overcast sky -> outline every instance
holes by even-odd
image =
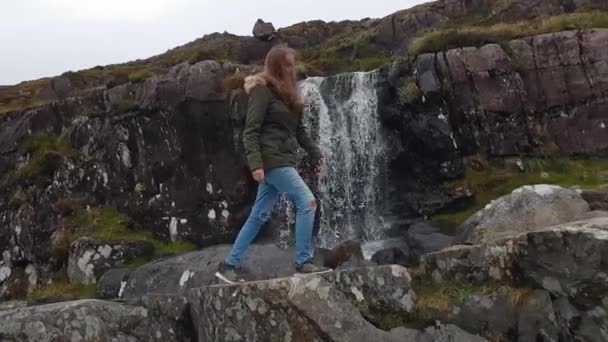
[[[382,17],[398,10],[408,8],[425,1],[421,0],[241,0],[15,0],[0,0],[0,85],[14,84],[21,81],[57,75],[69,70],[78,70],[95,66],[124,62],[140,58],[146,58],[203,36],[208,33],[225,31],[241,35],[249,35],[257,18],[273,22],[277,28],[308,20],[321,19],[325,21]]]

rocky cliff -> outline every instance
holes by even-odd
[[[30,304],[92,296],[96,286],[98,298],[126,298],[131,304],[90,301],[1,310],[0,338],[12,341],[64,338],[148,340],[150,330],[158,340],[282,340],[285,336],[308,341],[401,340],[407,337],[420,341],[463,340],[602,340],[606,338],[605,254],[602,250],[606,223],[602,219],[573,224],[568,222],[606,215],[593,209],[608,209],[605,193],[558,190],[550,186],[522,188],[490,205],[489,200],[509,193],[518,186],[539,181],[582,186],[598,186],[608,182],[605,172],[608,143],[605,132],[608,116],[608,30],[600,28],[572,29],[416,55],[405,54],[411,42],[423,29],[501,23],[606,7],[603,1],[437,1],[379,19],[335,23],[309,22],[277,30],[263,22],[255,32],[257,38],[216,33],[147,60],[74,73],[0,89],[2,111],[0,130],[0,298],[28,298]],[[373,69],[302,80],[309,130],[330,161],[321,176],[309,175],[305,157],[300,168],[321,203],[316,225],[316,241],[326,264],[342,267],[338,273],[306,279],[291,277],[233,287],[201,287],[213,284],[212,271],[229,244],[248,212],[256,189],[244,162],[241,137],[247,102],[241,87],[243,76],[255,72],[268,49],[279,40],[302,50],[302,76],[356,69]],[[288,202],[282,200],[255,251],[251,266],[261,278],[290,276],[291,212]],[[343,240],[385,240],[374,262],[422,266],[410,271],[395,266],[349,269],[354,265],[370,265],[349,255],[375,254]],[[424,221],[434,214],[485,207],[456,229]],[[569,169],[574,158],[590,158],[589,169]],[[545,163],[556,160],[556,170],[535,169],[531,162]],[[570,268],[584,260],[593,262],[577,271]],[[470,177],[492,173],[488,179],[471,181]],[[561,276],[556,265],[564,264],[569,273]],[[449,247],[453,241],[475,245]],[[497,159],[505,169],[493,172]]]
[[[146,230],[153,233],[153,238],[166,241],[190,241],[201,247],[229,241],[247,213],[254,188],[243,161],[240,137],[246,104],[243,92],[223,90],[222,81],[236,72],[236,65],[205,60],[196,64],[179,64],[163,75],[109,89],[94,89],[82,97],[71,98],[43,107],[4,115],[1,133],[3,185],[1,242],[4,247],[2,290],[5,295],[19,288],[12,279],[20,279],[25,269],[34,269],[39,283],[65,265],[68,244],[80,236],[105,234],[91,207],[111,207],[127,215],[121,221],[127,233]],[[464,189],[444,188],[439,184],[463,176],[466,157],[475,154],[494,156],[522,155],[605,156],[608,142],[604,135],[608,64],[608,30],[591,30],[547,34],[509,42],[504,48],[498,45],[459,49],[407,59],[373,73],[375,81],[360,86],[371,87],[376,97],[379,123],[386,134],[385,146],[393,146],[380,155],[387,164],[384,214],[402,219],[431,214],[446,207],[463,205],[471,195]],[[344,75],[328,79],[322,90],[327,96],[343,85]],[[118,232],[109,238],[122,239],[129,236]],[[312,117],[311,127],[319,127]]]

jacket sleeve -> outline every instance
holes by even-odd
[[[270,96],[269,89],[263,86],[257,86],[252,89],[249,97],[245,128],[243,135],[243,141],[246,155],[249,167],[252,171],[264,168],[261,154],[260,139],[261,131],[264,120],[270,101]]]
[[[317,145],[315,144],[309,136],[305,125],[302,118],[300,118],[297,128],[296,136],[299,144],[304,148],[309,155],[311,159],[312,164],[315,164],[319,162],[321,158],[321,152]]]

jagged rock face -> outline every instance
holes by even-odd
[[[401,50],[407,48],[418,32],[425,29],[438,26],[445,23],[449,20],[448,17],[442,14],[430,11],[420,12],[407,12],[399,12],[384,18],[378,23],[378,31],[377,42],[392,50]]]
[[[472,296],[443,310],[435,310],[430,317],[458,325],[470,332],[488,336],[502,337],[513,340],[564,340],[601,341],[607,339],[608,317],[608,271],[605,252],[608,240],[608,221],[605,217],[591,220],[569,223],[495,242],[472,246],[455,246],[443,251],[425,256],[422,268],[434,282],[441,284],[457,281],[471,281],[477,284],[500,284],[501,288]]]
[[[377,43],[391,51],[402,51],[408,47],[410,43],[421,31],[440,26],[452,20],[475,17],[481,19],[482,22],[512,22],[541,17],[556,15],[575,11],[582,8],[589,9],[607,9],[608,5],[600,0],[585,0],[537,1],[517,0],[498,5],[496,1],[488,0],[441,0],[425,4],[407,10],[399,11],[383,18],[378,22],[376,28],[378,33],[375,39]]]
[[[60,303],[9,310],[0,312],[0,339],[10,341],[55,341],[60,340],[83,341],[169,341],[184,341],[183,336],[176,336],[172,322],[162,317],[152,317],[147,308],[93,300],[85,300],[73,302]]]
[[[481,282],[494,280],[518,285],[523,284],[532,284],[536,287],[544,289],[555,295],[564,295],[571,296],[582,304],[594,300],[601,301],[596,296],[602,296],[608,288],[605,247],[608,242],[608,218],[604,217],[564,224],[489,243],[471,246],[454,246],[440,252],[430,254],[424,257],[422,265],[436,281],[457,280],[464,279]]]
[[[434,96],[428,93],[423,101],[419,93],[416,77],[410,64],[405,62],[380,71],[382,79],[386,82],[380,84],[378,97],[380,117],[385,127],[390,127],[397,137],[390,140],[390,184],[392,188],[389,194],[390,202],[394,208],[400,208],[396,213],[401,216],[405,213],[412,215],[429,215],[444,207],[457,208],[469,203],[473,195],[465,189],[446,190],[440,184],[447,180],[456,179],[464,175],[464,164],[462,158],[462,152],[454,138],[454,131],[457,127],[452,126],[448,118],[449,109],[438,86]],[[417,82],[422,82],[423,73],[417,73],[421,79]]]
[[[536,230],[563,223],[575,221],[589,211],[589,205],[577,191],[550,185],[535,185],[518,188],[510,194],[494,200],[481,210],[465,221],[460,227],[461,234],[456,238],[456,242],[474,244],[486,242],[502,238],[515,236],[523,232]]]
[[[456,146],[464,155],[479,152],[493,156],[502,156],[526,153],[560,153],[566,155],[606,155],[608,144],[605,133],[607,105],[606,94],[608,53],[604,47],[608,41],[608,29],[577,32],[572,31],[542,35],[509,42],[509,54],[499,46],[491,44],[480,48],[462,48],[434,54],[420,55],[416,62],[415,71],[424,100],[435,103],[434,114],[446,117],[452,128]]]
[[[4,173],[19,174],[19,169],[28,165],[30,156],[20,147],[32,133],[48,132],[58,136],[62,133],[76,157],[58,156],[52,168],[34,178],[8,185],[0,206],[2,226],[0,230],[1,264],[0,295],[8,295],[18,289],[16,275],[28,282],[23,270],[30,263],[34,273],[45,276],[61,267],[64,260],[50,253],[61,238],[66,219],[58,202],[72,201],[81,206],[112,206],[127,214],[139,225],[151,230],[157,238],[174,241],[190,240],[203,245],[231,240],[235,229],[242,223],[252,201],[254,185],[244,162],[240,135],[246,100],[245,96],[236,94],[227,99],[220,83],[235,70],[233,65],[207,61],[192,65],[184,64],[176,66],[166,76],[149,79],[145,82],[92,93],[82,98],[65,100],[56,104],[4,117],[0,135],[3,150],[0,168]],[[13,194],[21,194],[18,202],[12,199]]]

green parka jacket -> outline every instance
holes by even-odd
[[[320,150],[312,141],[306,132],[302,119],[302,115],[291,111],[278,95],[269,88],[265,79],[260,74],[245,78],[245,89],[249,96],[248,109],[243,139],[247,160],[251,170],[264,169],[286,166],[296,166],[298,160],[297,155],[298,144],[304,148],[309,155],[313,164],[318,163],[321,157]]]

